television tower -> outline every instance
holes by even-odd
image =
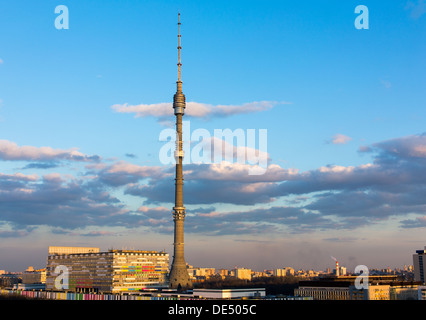
[[[173,208],[174,232],[174,253],[173,260],[169,276],[169,286],[179,290],[183,290],[192,288],[192,283],[189,277],[184,256],[184,230],[185,208],[183,204],[183,180],[182,165],[184,154],[183,150],[182,131],[182,118],[184,114],[185,104],[185,96],[182,91],[181,70],[181,55],[180,12],[178,18],[179,33],[178,34],[178,72],[177,91],[174,96],[173,103],[174,113],[176,117],[176,149],[174,154],[176,162],[175,193],[175,205]]]

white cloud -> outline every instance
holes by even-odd
[[[318,171],[322,173],[351,173],[354,171],[355,167],[351,166],[347,167],[343,166],[335,165],[333,166],[328,166],[324,167],[324,166],[319,168]]]
[[[190,165],[187,174],[188,179],[195,180],[199,179],[227,181],[234,181],[242,183],[252,182],[281,182],[298,176],[298,169],[285,169],[275,164],[270,164],[263,175],[250,175],[249,170],[253,167],[248,164],[232,163],[223,161],[218,163],[199,165]]]
[[[99,160],[99,156],[89,156],[84,154],[80,152],[75,148],[67,150],[55,149],[48,147],[20,146],[13,142],[6,140],[0,140],[0,159],[7,160],[41,161],[60,160],[86,161]]]
[[[144,213],[151,212],[165,212],[169,213],[171,211],[170,208],[168,208],[161,206],[153,208],[152,208],[145,206],[140,206],[137,211],[140,212]]]
[[[239,105],[216,105],[194,102],[187,102],[185,112],[186,115],[199,118],[220,117],[225,117],[233,115],[257,112],[268,110],[279,104],[290,104],[287,102],[263,101],[256,102],[252,102]],[[122,104],[116,104],[110,107],[117,112],[122,113],[134,113],[136,117],[146,117],[150,116],[162,119],[164,118],[173,116],[173,104],[168,102],[167,103],[145,104],[134,105]]]
[[[172,103],[143,104],[135,105],[130,105],[126,104],[116,104],[111,107],[114,110],[119,113],[135,113],[135,117],[143,117],[148,116],[159,117],[172,116],[173,114]]]
[[[160,178],[165,177],[171,175],[171,174],[163,172],[162,168],[157,166],[154,167],[150,166],[142,166],[126,162],[127,161],[119,161],[106,168],[105,173],[119,175],[130,175],[135,176],[141,178]]]
[[[85,167],[91,171],[88,173],[94,175],[94,178],[99,179],[104,183],[111,186],[119,186],[131,183],[135,183],[140,180],[145,179],[158,179],[173,175],[164,171],[162,167],[154,166],[142,166],[126,162],[127,161],[118,161],[111,165],[99,164],[100,163],[88,165]]]
[[[359,151],[364,152],[381,151],[383,155],[387,157],[391,155],[401,158],[426,158],[426,135],[424,132],[423,134],[413,135],[397,138],[377,143],[369,147],[361,147]]]
[[[349,142],[352,138],[348,136],[341,134],[336,134],[335,136],[334,134],[332,141],[330,141],[334,144],[345,144]]]
[[[215,162],[217,163],[223,161],[243,163],[258,164],[266,165],[270,158],[269,152],[264,151],[244,145],[233,145],[231,141],[227,138],[223,139],[214,136],[206,138],[199,142],[192,142],[193,146],[190,161],[193,163],[208,163]],[[238,143],[246,143],[245,133],[242,131],[242,135],[236,138]],[[204,154],[201,156],[196,153],[202,150]],[[235,138],[231,134],[228,138]],[[240,137],[241,141],[238,141]]]
[[[29,181],[35,181],[39,179],[38,175],[34,174],[28,175],[23,174],[18,172],[19,173],[10,174],[6,174],[0,173],[0,181],[1,179],[8,180]]]
[[[61,174],[53,172],[48,174],[47,174],[43,176],[43,179],[46,181],[57,183],[62,183],[63,181],[61,175]]]

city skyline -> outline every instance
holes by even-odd
[[[391,5],[375,1],[341,1],[287,3],[280,1],[217,1],[213,3],[154,1],[132,4],[105,1],[62,3],[47,0],[41,4],[24,0],[0,5],[0,269],[23,270],[30,265],[43,266],[48,246],[91,246],[105,249],[123,247],[173,252],[174,166],[162,164],[159,154],[165,142],[159,140],[160,132],[174,125],[172,101],[176,83],[176,16],[180,11],[186,22],[182,25],[184,51],[182,76],[189,101],[185,110],[192,130],[203,129],[211,133],[216,129],[267,130],[268,167],[263,175],[249,175],[250,163],[184,163],[185,241],[185,261],[193,266],[226,268],[238,265],[257,270],[291,266],[297,269],[323,269],[333,265],[332,255],[351,270],[357,265],[394,268],[412,264],[412,252],[425,246],[426,195],[425,64],[426,7],[423,1],[396,1]],[[69,11],[69,29],[57,29],[55,7],[65,4]],[[369,29],[356,29],[357,5],[368,6]]]
[[[359,271],[348,269],[345,264],[339,263],[335,257],[331,256],[333,263],[326,266],[324,270],[311,268],[301,269],[297,269],[290,265],[283,265],[276,268],[268,268],[261,270],[251,269],[241,265],[235,265],[228,268],[209,266],[196,266],[188,264],[186,266],[187,271],[192,275],[192,279],[195,279],[196,274],[207,275],[223,275],[223,271],[234,272],[237,270],[244,270],[250,272],[251,277],[274,276],[279,277],[289,275],[305,277],[311,277],[321,275],[332,275],[341,276],[359,274]],[[365,268],[374,275],[378,272],[383,272],[391,274],[395,274],[395,272],[409,272],[413,273],[416,267],[416,262],[413,257],[412,264],[405,265],[392,268],[388,267],[369,268],[358,264],[357,268]],[[100,248],[90,247],[62,247],[50,246],[48,249],[47,257],[56,251],[61,251],[61,254],[72,254],[89,252],[93,253],[97,253],[101,252]],[[23,270],[8,270],[0,269],[0,274],[18,274],[26,272],[38,272],[46,270],[46,266],[42,265],[34,267],[34,265],[29,265]],[[168,252],[148,251],[131,248],[110,248],[102,253],[108,252],[149,253],[157,253],[164,254],[168,256]],[[425,250],[416,250],[416,253],[423,252]],[[338,273],[335,272],[339,269]]]

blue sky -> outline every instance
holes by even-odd
[[[411,254],[423,246],[426,223],[426,138],[425,134],[426,52],[426,2],[422,0],[380,1],[73,1],[17,1],[0,3],[0,269],[24,269],[29,265],[44,266],[48,245],[122,247],[172,251],[173,168],[160,162],[159,152],[163,144],[158,135],[174,121],[159,105],[172,102],[177,76],[177,12],[182,16],[182,70],[183,90],[188,101],[186,120],[190,121],[191,129],[267,129],[270,166],[262,177],[247,176],[247,167],[234,163],[188,164],[185,169],[185,201],[188,211],[186,223],[186,258],[188,263],[198,266],[230,267],[236,265],[260,269],[288,266],[319,269],[333,266],[331,255],[352,269],[358,264],[374,267],[396,267],[412,263]],[[355,7],[361,4],[369,8],[369,30],[355,29]],[[55,29],[55,8],[65,4],[69,10],[69,30]]]

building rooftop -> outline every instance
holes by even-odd
[[[100,251],[100,249],[96,247],[77,247],[57,246],[49,246],[48,253],[49,255],[58,254],[64,254],[91,253],[95,253]]]
[[[129,254],[150,254],[165,255],[169,255],[165,251],[145,250],[139,250],[117,249],[110,249],[107,251],[99,251],[99,248],[72,247],[55,247],[55,249],[50,249],[53,247],[49,247],[49,255],[85,255],[89,254],[90,255],[94,254],[96,255],[108,253]],[[96,248],[98,250],[92,250]]]
[[[111,249],[107,251],[109,252],[116,253],[146,253],[150,254],[151,253],[162,254],[166,254],[166,252],[164,251],[146,250],[129,250],[115,249]]]

